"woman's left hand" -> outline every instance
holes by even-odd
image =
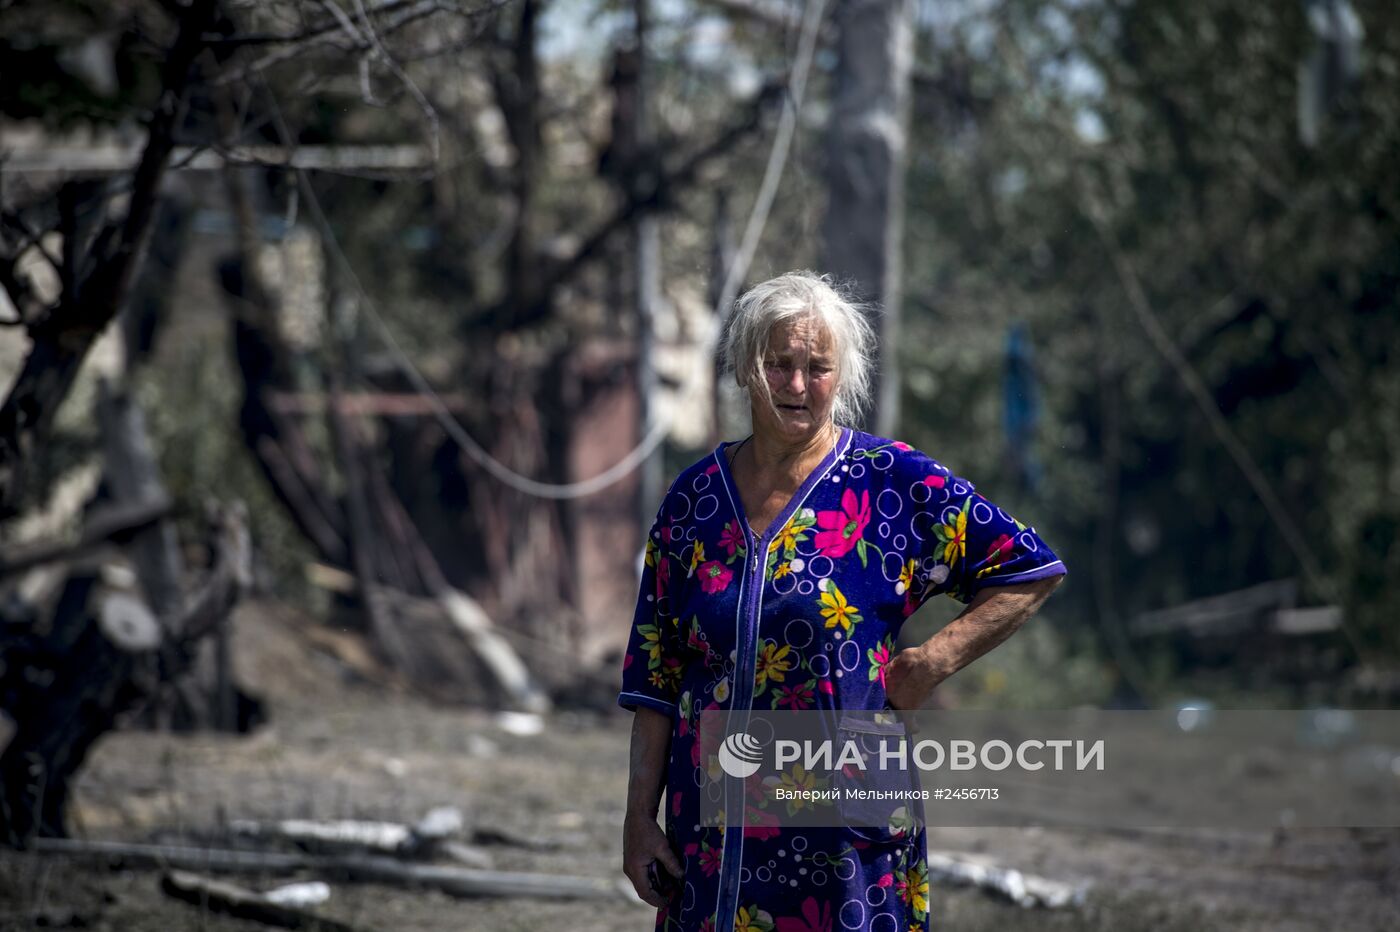
[[[933,690],[944,677],[925,644],[905,649],[897,653],[885,671],[886,696],[889,703],[895,710],[915,710],[921,708]]]

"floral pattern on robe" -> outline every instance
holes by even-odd
[[[980,590],[1064,574],[1066,567],[1037,533],[980,494],[974,484],[907,444],[844,428],[836,445],[766,530],[749,528],[723,445],[676,477],[647,536],[640,592],[623,667],[620,705],[658,710],[674,721],[664,807],[666,832],[686,868],[679,890],[658,913],[656,929],[671,932],[829,932],[840,929],[903,932],[931,927],[925,829],[916,823],[879,830],[782,828],[761,800],[750,800],[725,827],[701,826],[699,793],[710,748],[702,747],[696,726],[703,711],[737,709],[886,709],[885,676],[903,622],[933,595],[944,594],[968,604]]]

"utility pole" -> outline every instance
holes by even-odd
[[[913,60],[914,0],[841,0],[835,11],[837,57],[830,119],[826,134],[828,206],[823,225],[823,270],[853,283],[858,297],[883,311],[872,323],[878,335],[878,369],[875,387],[875,408],[865,419],[877,434],[890,437],[899,427],[899,381],[896,363],[901,298],[903,211],[909,96]]]
[[[634,285],[637,331],[637,386],[639,401],[639,439],[648,436],[654,426],[658,382],[655,366],[655,318],[661,301],[659,220],[652,211],[641,211],[632,225],[634,244]],[[654,131],[650,115],[648,51],[649,0],[634,0],[635,108],[632,126],[634,135],[632,149],[635,159],[631,185],[648,190],[659,182]],[[656,453],[644,460],[640,468],[639,505],[643,529],[649,526],[663,493],[663,458],[658,447]]]

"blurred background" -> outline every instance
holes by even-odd
[[[387,929],[650,928],[652,912],[617,893],[629,716],[614,707],[646,528],[672,475],[725,440],[747,435],[747,413],[713,358],[728,306],[745,286],[796,267],[832,274],[879,309],[879,400],[863,427],[922,448],[1040,531],[1070,567],[1069,582],[1015,638],[938,688],[940,708],[1393,708],[1400,697],[1400,379],[1400,7],[1380,0],[122,0],[0,0],[0,709],[0,836],[0,927],[259,928],[267,920]],[[1193,832],[935,829],[934,922],[948,929],[1396,928],[1400,841],[1393,831]],[[947,599],[915,615],[902,640],[920,642],[961,608]],[[1027,896],[1012,873],[1074,895]]]

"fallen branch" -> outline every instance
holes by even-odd
[[[152,845],[38,837],[31,845],[35,852],[120,867],[193,870],[220,873],[284,874],[306,872],[343,881],[436,890],[455,897],[548,897],[552,899],[637,900],[629,885],[619,880],[552,873],[501,872],[468,868],[407,864],[382,856],[348,856],[326,857],[180,846]]]
[[[237,820],[230,825],[231,832],[239,836],[285,842],[313,852],[335,853],[350,850],[359,852],[372,851],[395,855],[409,845],[412,837],[411,827],[398,823],[356,820],[318,821],[292,819],[271,823],[260,823]]]
[[[495,861],[490,854],[476,847],[457,841],[448,840],[440,843],[436,849],[438,854],[463,866],[481,869],[491,869]]]
[[[7,553],[0,557],[0,578],[20,573],[39,565],[78,557],[118,536],[147,526],[166,516],[172,507],[169,497],[161,496],[132,504],[112,505],[96,509],[75,540],[48,540],[16,543],[7,547]]]
[[[536,683],[521,658],[495,628],[493,622],[478,602],[449,584],[443,571],[397,496],[389,486],[381,473],[371,473],[371,491],[376,505],[385,520],[396,527],[403,540],[403,546],[425,587],[436,600],[444,615],[461,635],[478,660],[492,676],[494,684],[511,708],[543,714],[552,705],[547,695]]]
[[[167,872],[161,879],[161,890],[168,895],[211,912],[259,922],[279,928],[310,930],[317,932],[358,932],[357,927],[318,915],[310,911],[273,902],[262,894],[230,883],[179,870]]]
[[[269,840],[295,846],[310,853],[333,855],[374,853],[426,861],[441,854],[465,866],[488,869],[492,866],[492,857],[479,849],[454,841],[464,831],[461,811],[451,807],[441,807],[431,811],[415,825],[390,822],[354,820],[317,821],[296,819],[265,823],[238,820],[229,826],[236,835],[259,840]]]
[[[468,644],[476,656],[491,673],[496,683],[514,707],[527,712],[543,713],[549,710],[550,701],[547,695],[538,688],[520,657],[496,629],[481,605],[459,590],[446,588],[437,593],[437,601],[445,615]]]
[[[990,859],[947,852],[928,851],[928,866],[930,879],[938,878],[958,884],[975,886],[1005,898],[1022,907],[1036,907],[1057,908],[1081,905],[1087,892],[1087,885],[1073,885],[1023,873],[1018,870],[1001,866]]]

